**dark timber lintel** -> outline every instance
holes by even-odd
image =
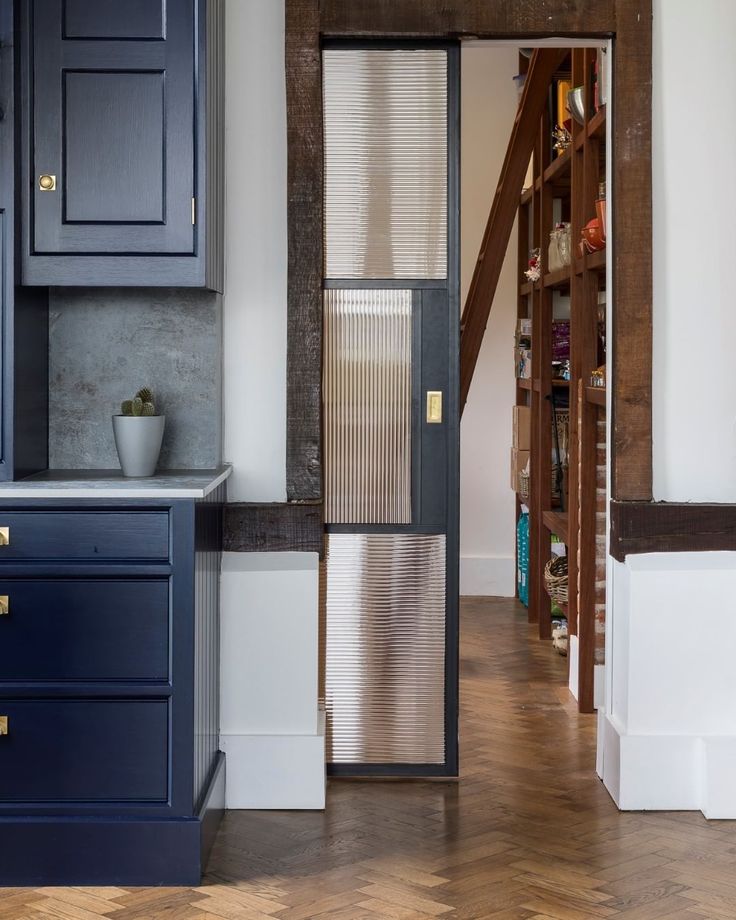
[[[322,516],[323,508],[322,504],[270,503],[231,503],[225,507],[223,547],[225,552],[318,552],[322,557],[324,532]]]
[[[736,551],[736,504],[619,502],[615,501],[611,503],[611,528],[610,553],[617,560],[623,562],[627,555],[657,552],[689,552]]]

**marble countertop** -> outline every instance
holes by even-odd
[[[149,478],[124,478],[119,470],[51,470],[14,482],[0,483],[0,499],[45,498],[82,499],[86,498],[109,499],[187,498],[192,499],[203,499],[229,477],[233,466],[226,464],[216,469],[204,470],[163,470]]]

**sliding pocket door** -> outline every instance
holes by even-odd
[[[329,766],[334,775],[453,775],[457,772],[458,362],[459,316],[457,217],[458,201],[458,49],[452,46],[410,47],[335,46],[324,49],[325,179],[324,406],[326,554],[323,609],[324,701],[327,711]]]

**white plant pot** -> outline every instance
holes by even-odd
[[[126,478],[143,478],[153,476],[156,470],[161,448],[165,424],[165,416],[135,417],[118,415],[113,417],[113,429],[116,446],[123,474]]]

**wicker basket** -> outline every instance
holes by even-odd
[[[559,605],[564,606],[568,605],[568,563],[567,556],[557,556],[550,560],[545,567],[544,575],[545,585],[551,599]]]

